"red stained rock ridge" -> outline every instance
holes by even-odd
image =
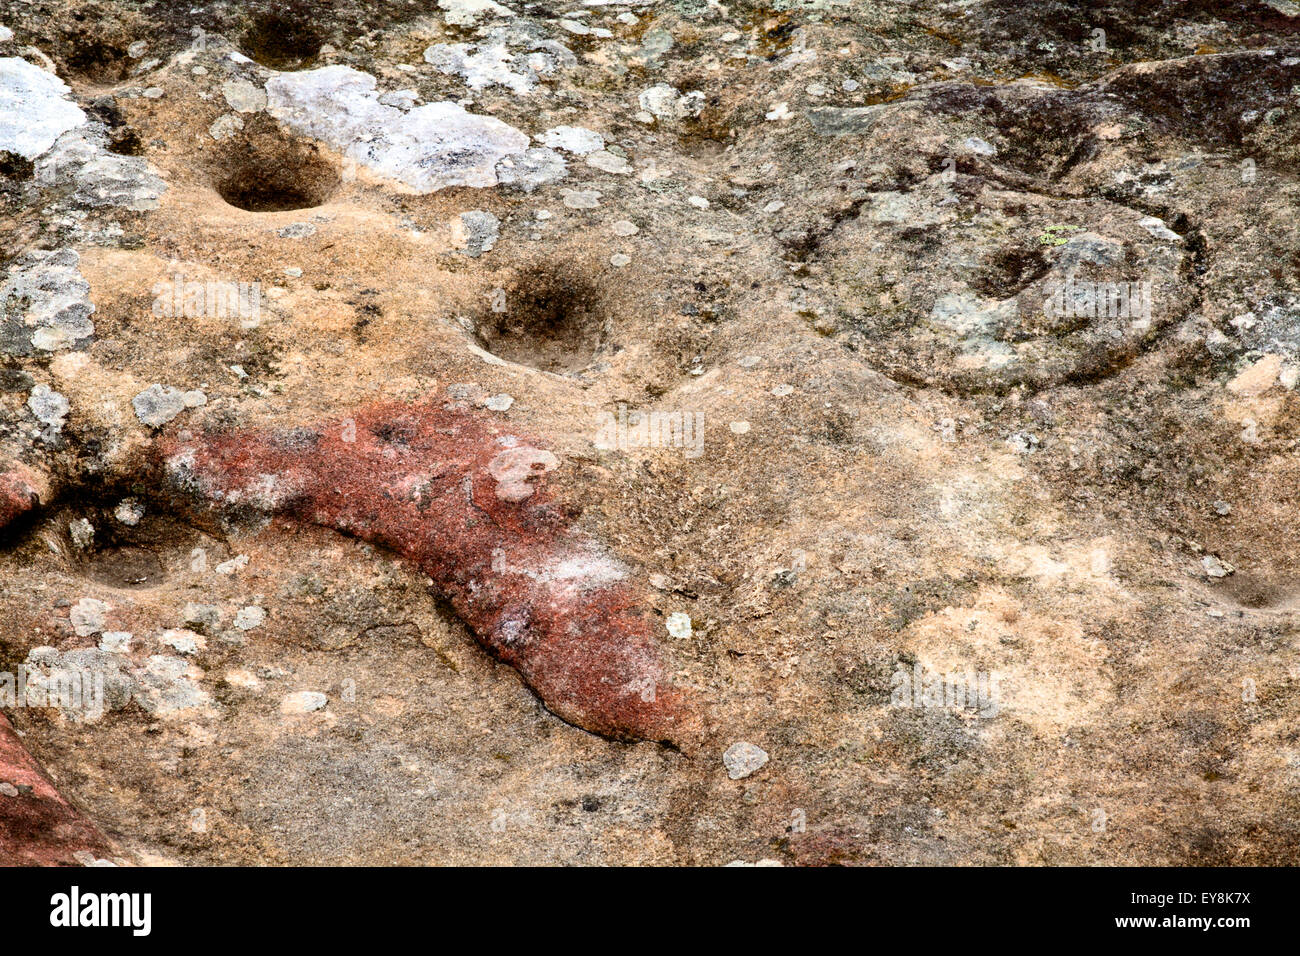
[[[518,436],[503,433],[475,414],[425,405],[382,403],[307,430],[168,435],[158,444],[166,483],[185,502],[227,511],[242,509],[295,517],[393,550],[419,567],[489,651],[518,671],[551,711],[579,727],[613,738],[664,741],[681,746],[698,728],[682,693],[668,683],[641,591],[628,578],[628,569],[590,540],[570,530],[570,519],[553,502],[545,486],[559,462],[555,455]]]
[[[103,834],[58,793],[50,779],[26,750],[16,732],[4,716],[0,714],[0,785],[5,785],[5,792],[0,794],[0,866],[33,866],[81,865],[108,855],[108,847]]]
[[[167,489],[183,507],[234,513],[244,508],[321,525],[395,551],[419,567],[490,652],[517,670],[550,710],[572,724],[614,739],[659,741],[683,747],[699,735],[699,720],[683,693],[668,682],[641,590],[629,580],[627,568],[578,532],[547,491],[548,474],[560,465],[555,455],[472,414],[425,405],[383,403],[308,430],[165,435],[156,446]],[[106,850],[103,836],[54,789],[6,720],[0,717],[0,779],[22,789],[17,797],[0,797],[0,864],[66,864]],[[28,468],[14,466],[0,474],[0,529],[39,505],[43,483]]]

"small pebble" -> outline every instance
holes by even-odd
[[[252,691],[259,690],[262,686],[260,680],[252,673],[243,669],[234,669],[224,674],[224,682],[229,686]]]
[[[28,408],[37,419],[56,433],[61,431],[70,408],[70,403],[66,397],[43,384],[37,384],[32,390],[27,402]]]
[[[317,226],[308,222],[299,222],[293,223],[280,229],[277,234],[280,238],[287,238],[296,239],[307,238],[313,235],[317,232]]]
[[[111,606],[105,602],[91,598],[83,598],[72,607],[69,613],[70,622],[73,626],[77,636],[85,637],[101,632],[105,624],[105,617]]]
[[[1203,569],[1207,576],[1217,579],[1226,577],[1234,572],[1234,568],[1212,555],[1208,555],[1202,558],[1201,564]]]
[[[592,153],[586,157],[585,161],[588,166],[606,172],[614,174],[630,174],[633,170],[627,159],[608,150],[601,150]]]
[[[288,695],[281,700],[281,713],[288,715],[298,715],[310,713],[324,708],[327,704],[328,698],[324,693],[309,691],[303,691]]]
[[[132,400],[132,405],[138,419],[144,424],[153,428],[160,428],[171,421],[187,408],[187,393],[183,393],[175,388],[154,383],[139,393]]]
[[[116,507],[114,513],[115,518],[121,523],[128,526],[136,526],[145,515],[145,506],[135,498],[124,498]]]
[[[99,642],[99,648],[104,651],[115,653],[128,653],[133,636],[132,632],[119,631],[104,631]]]
[[[171,629],[163,632],[161,636],[161,642],[173,648],[181,654],[193,654],[207,645],[204,638],[192,631],[184,629]]]
[[[94,535],[94,528],[86,518],[79,518],[69,523],[69,532],[73,545],[79,550],[89,550],[93,543]]]
[[[249,555],[241,554],[229,560],[218,564],[215,569],[219,574],[226,575],[232,575],[241,570],[249,564]]]
[[[682,612],[674,612],[667,617],[666,626],[669,635],[677,639],[689,639],[692,634],[692,622],[690,616]]]
[[[235,626],[241,630],[249,630],[261,626],[265,619],[265,610],[255,604],[241,608],[236,614],[234,620]]]
[[[747,777],[765,765],[769,759],[769,755],[762,748],[744,741],[732,745],[723,753],[723,762],[728,772],[730,779],[737,780]]]

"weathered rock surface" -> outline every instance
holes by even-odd
[[[0,710],[0,837],[8,862],[87,863],[1294,864],[1299,858],[1300,509],[1300,289],[1295,211],[1300,200],[1300,24],[1288,4],[1020,0],[581,4],[263,0],[196,6],[115,0],[0,0],[0,211]]]

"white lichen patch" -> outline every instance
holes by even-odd
[[[58,77],[18,57],[2,57],[0,61],[0,150],[33,160],[45,153],[62,134],[87,122],[86,114],[71,100],[69,87]]]
[[[517,156],[529,148],[529,136],[496,118],[471,114],[454,102],[444,101],[407,109],[382,103],[372,75],[344,66],[327,66],[319,69],[275,75],[267,84],[268,111],[276,119],[298,132],[321,140],[375,172],[427,194],[451,186],[487,187],[498,184],[496,165],[508,157]]]

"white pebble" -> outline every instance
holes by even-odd
[[[732,745],[723,753],[723,762],[728,772],[730,779],[735,780],[742,779],[749,776],[767,763],[770,756],[761,748],[753,744],[741,741]]]
[[[160,639],[162,643],[172,647],[181,654],[193,654],[207,645],[204,638],[198,634],[187,629],[170,629],[163,632]]]
[[[132,632],[118,631],[104,631],[99,642],[99,647],[102,651],[117,653],[128,653],[133,636]]]
[[[328,699],[324,693],[310,691],[302,691],[285,696],[281,702],[281,713],[288,715],[306,714],[322,709],[327,705]]]
[[[105,617],[111,606],[105,602],[91,598],[82,598],[70,609],[70,621],[77,636],[86,637],[102,631],[104,627]]]
[[[261,626],[265,619],[265,609],[255,605],[251,605],[242,608],[235,614],[234,623],[240,630],[249,630]]]
[[[218,564],[215,569],[219,574],[226,575],[232,575],[241,570],[249,564],[249,555],[241,554],[229,560]]]
[[[119,522],[128,526],[136,526],[145,514],[145,506],[135,498],[124,498],[116,507],[114,515]]]
[[[73,545],[79,550],[87,550],[92,546],[94,537],[94,528],[86,518],[80,518],[69,523],[69,532]]]
[[[1234,569],[1229,565],[1212,555],[1208,555],[1201,560],[1202,567],[1207,576],[1214,578],[1223,578],[1233,573]]]

